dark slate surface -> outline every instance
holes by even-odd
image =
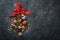
[[[0,0],[0,40],[60,40],[60,0]],[[17,32],[12,32],[8,31],[9,23],[10,25],[10,20],[8,16],[8,15],[12,13],[17,4],[17,2],[21,2],[22,6],[27,10],[28,10],[32,12],[31,16],[28,17],[29,27],[30,25],[31,30],[32,31],[28,32],[27,31],[24,33],[22,37],[20,37],[15,33]]]

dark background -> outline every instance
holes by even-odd
[[[60,0],[0,0],[0,40],[60,40]],[[26,10],[31,11],[31,16],[28,16],[28,20],[29,26],[31,30],[31,31],[28,32],[28,31],[25,32],[22,37],[20,37],[15,33],[17,32],[11,32],[8,30],[9,24],[10,26],[10,21],[9,14],[11,14],[12,13],[14,9],[17,5],[18,2],[21,2],[21,4]]]

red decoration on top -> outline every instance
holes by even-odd
[[[20,2],[18,2],[18,4],[16,8],[17,10],[21,10],[22,7]]]
[[[31,12],[27,11],[25,11],[25,10],[21,5],[19,1],[18,4],[12,15],[10,15],[10,17],[14,16],[14,17],[19,15],[22,14],[27,15],[31,15]]]

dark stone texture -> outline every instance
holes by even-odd
[[[60,40],[60,0],[0,0],[0,40]],[[12,13],[14,9],[17,5],[18,2],[21,2],[22,6],[27,10],[31,11],[32,15],[31,13],[31,16],[28,16],[28,19],[29,25],[31,29],[31,31],[29,32],[25,32],[23,36],[21,37],[20,37],[15,33],[17,32],[10,32],[9,33],[8,28],[10,24],[10,20],[9,15],[10,14]]]

